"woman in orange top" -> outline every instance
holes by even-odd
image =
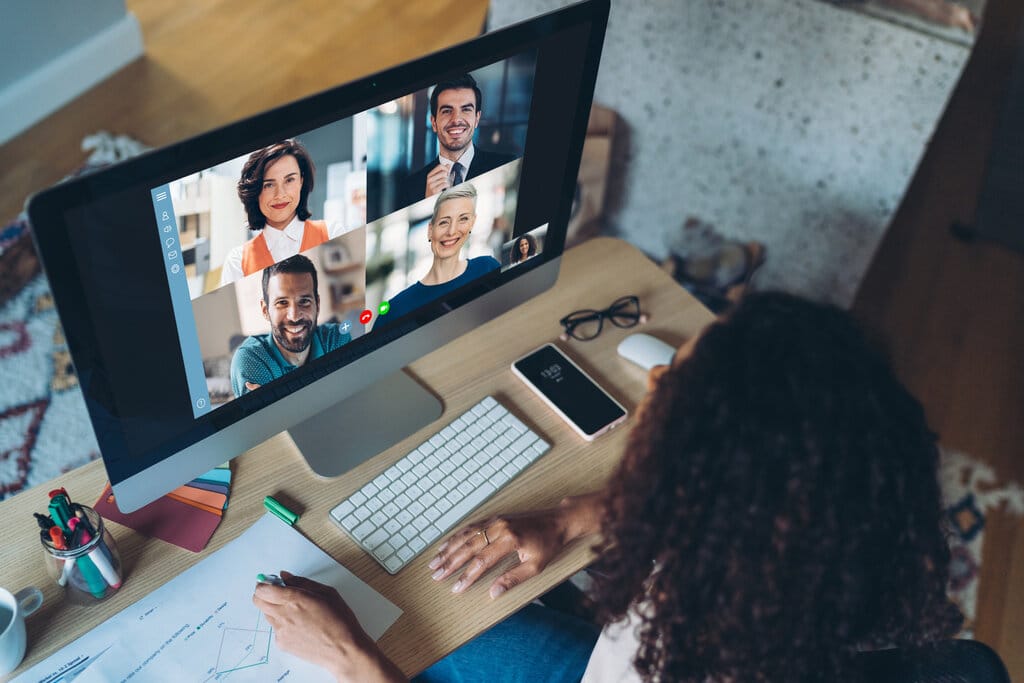
[[[342,233],[342,225],[330,230],[324,220],[312,220],[307,204],[309,194],[314,186],[315,166],[307,151],[297,140],[289,139],[269,146],[251,154],[244,166],[237,186],[239,197],[246,212],[250,230],[260,230],[259,234],[247,242],[232,249],[223,263],[221,279],[223,285],[260,271],[279,261],[312,248]]]

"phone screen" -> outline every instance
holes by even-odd
[[[589,378],[552,345],[546,345],[530,355],[515,362],[514,366],[523,377],[537,388],[565,417],[576,425],[587,435],[593,435],[625,415],[625,411]]]

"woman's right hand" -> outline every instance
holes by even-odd
[[[557,508],[520,514],[498,516],[464,527],[449,538],[429,565],[435,581],[444,580],[465,567],[464,571],[453,586],[452,592],[461,593],[512,552],[518,554],[519,564],[500,576],[492,583],[489,593],[492,598],[538,574],[554,559],[569,542],[580,536],[599,530],[600,493],[565,499]]]

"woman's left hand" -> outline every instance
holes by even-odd
[[[390,683],[407,680],[400,670],[380,652],[376,644],[363,630],[352,611],[334,588],[309,579],[282,571],[281,575],[288,585],[284,587],[266,584],[257,584],[252,601],[263,613],[275,632],[275,642],[284,650],[327,669],[340,681],[376,681]]]

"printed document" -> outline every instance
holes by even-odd
[[[282,568],[335,587],[354,612],[366,632],[376,641],[401,614],[400,610],[290,526],[268,513],[234,541],[18,677],[17,681],[27,683],[91,683],[95,681],[227,681],[237,683],[252,681],[333,681],[327,671],[275,648],[272,629],[251,601],[257,573],[273,573]]]

